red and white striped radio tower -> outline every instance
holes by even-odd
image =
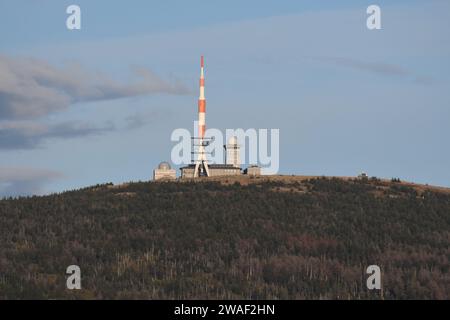
[[[209,144],[208,139],[205,139],[205,135],[206,125],[205,121],[206,109],[206,102],[204,88],[205,90],[204,67],[204,58],[205,57],[201,56],[201,62],[200,87],[200,91],[198,103],[198,153],[197,160],[195,166],[194,173],[194,177],[198,177],[200,175],[204,175],[209,176],[209,170],[207,162],[205,148]]]

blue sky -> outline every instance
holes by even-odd
[[[175,128],[192,129],[196,114],[199,55],[205,54],[206,63],[207,126],[217,128],[280,128],[280,174],[353,176],[364,170],[370,175],[387,178],[396,177],[414,182],[450,186],[450,150],[448,146],[450,114],[450,4],[446,1],[134,1],[43,1],[1,1],[0,6],[0,195],[37,194],[61,191],[110,181],[115,183],[150,179],[154,168],[160,161],[169,160],[172,146],[170,135]],[[77,31],[66,30],[66,6],[77,3],[82,9],[82,29]],[[376,3],[382,8],[382,30],[369,31],[366,27],[366,6]]]

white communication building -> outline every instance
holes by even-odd
[[[240,152],[240,146],[238,145],[238,141],[236,136],[232,136],[228,141],[228,143],[225,147],[226,153],[226,164],[231,165],[234,167],[240,167],[241,165]]]

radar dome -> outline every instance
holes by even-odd
[[[158,167],[158,169],[167,170],[171,169],[171,167],[169,163],[167,162],[161,162]]]

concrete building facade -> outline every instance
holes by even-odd
[[[240,167],[234,167],[233,165],[225,164],[209,164],[209,167],[210,177],[217,176],[232,176],[241,175],[241,171]],[[193,178],[194,176],[195,165],[192,164],[187,166],[180,168],[181,172],[181,178]]]
[[[244,170],[244,174],[246,174],[250,176],[257,176],[261,175],[261,168],[259,166],[255,165],[252,165],[250,166]]]
[[[172,180],[176,179],[176,170],[171,168],[170,164],[167,162],[161,162],[158,166],[158,168],[153,171],[153,179],[156,180],[161,180],[163,179]]]

